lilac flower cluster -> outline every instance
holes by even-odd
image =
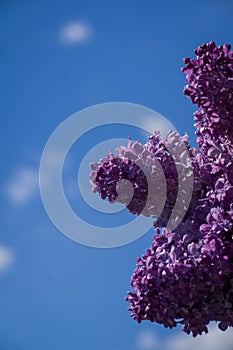
[[[158,220],[161,204],[163,204],[163,212],[160,216],[160,222],[156,224],[159,226],[165,225],[170,215],[177,196],[178,181],[176,165],[166,145],[170,145],[170,149],[174,147],[174,142],[177,138],[177,133],[171,131],[164,141],[160,136],[159,131],[150,136],[149,140],[145,145],[129,140],[127,147],[122,146],[118,147],[117,151],[118,155],[115,155],[111,152],[108,153],[107,158],[102,159],[97,163],[90,165],[93,171],[90,177],[94,192],[98,191],[102,199],[108,198],[110,203],[119,202],[126,204],[129,211],[133,214],[142,214],[146,216],[155,216]],[[133,196],[131,193],[131,187],[127,186],[129,181],[133,189]],[[167,186],[167,192],[163,192]],[[166,200],[164,204],[164,197]]]
[[[117,201],[125,203],[131,213],[155,217],[154,227],[156,232],[151,248],[139,259],[131,281],[132,290],[126,299],[130,304],[131,316],[139,322],[146,320],[162,324],[166,327],[172,328],[181,323],[185,332],[194,336],[208,331],[207,326],[210,321],[217,321],[220,329],[224,330],[233,325],[233,51],[230,51],[230,45],[216,46],[214,42],[200,46],[196,51],[196,59],[186,58],[183,71],[186,75],[187,85],[184,92],[199,107],[195,115],[198,149],[191,148],[186,135],[178,141],[178,135],[174,132],[168,133],[167,138],[162,138],[157,131],[151,136],[145,145],[130,140],[127,147],[119,147],[117,156],[109,152],[108,157],[92,165],[91,181],[93,186],[93,191],[98,192],[103,199],[107,198],[112,203]],[[185,215],[174,230],[165,228],[174,209],[179,190],[183,191],[179,199],[181,205],[177,215],[185,204],[182,200],[190,189],[180,184],[180,179],[187,182],[192,168],[193,184],[192,195]],[[190,164],[182,160],[184,144],[187,150]]]
[[[200,149],[204,149],[206,153],[211,145],[210,141],[219,146],[223,143],[226,147],[230,144],[226,141],[231,141],[231,149],[232,151],[233,123],[233,52],[230,45],[226,45],[217,47],[213,41],[198,47],[195,51],[197,58],[195,59],[188,58],[184,59],[185,66],[182,70],[186,75],[186,80],[188,84],[184,89],[184,93],[191,98],[192,102],[198,105],[199,109],[194,115],[196,123],[197,131],[196,132],[198,136],[197,141]]]
[[[197,59],[184,59],[186,65],[183,69],[188,83],[184,90],[185,94],[191,98],[192,102],[196,103],[199,107],[198,111],[194,113],[198,136],[197,141],[200,151],[198,158],[198,162],[200,166],[200,177],[208,186],[208,191],[206,194],[206,200],[211,209],[206,219],[207,223],[201,226],[201,231],[203,234],[214,233],[225,236],[232,226],[233,211],[233,113],[233,51],[230,51],[230,45],[226,45],[217,47],[214,42],[210,42],[199,47],[195,52],[197,55]]]
[[[154,238],[152,246],[138,261],[137,268],[133,275],[131,284],[135,291],[129,293],[127,299],[131,304],[130,309],[134,318],[139,322],[143,320],[148,320],[162,324],[166,327],[174,327],[179,323],[183,324],[183,330],[188,333],[192,332],[193,336],[207,331],[206,325],[212,320],[216,320],[220,321],[219,328],[225,330],[228,326],[232,326],[233,317],[232,302],[233,295],[232,262],[228,260],[232,252],[232,243],[225,243],[215,235],[210,235],[197,241],[195,240],[189,243],[177,233],[169,232],[165,228],[161,234],[157,233]]]

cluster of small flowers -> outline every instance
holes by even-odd
[[[188,83],[183,92],[199,107],[198,111],[194,113],[198,135],[197,142],[199,146],[200,153],[198,157],[198,162],[200,166],[200,179],[207,184],[209,189],[206,195],[207,201],[211,208],[210,212],[207,216],[207,224],[202,225],[201,230],[204,234],[210,232],[225,236],[232,226],[233,212],[233,115],[233,52],[230,45],[226,45],[217,47],[214,42],[210,42],[199,47],[195,50],[198,58],[194,59],[186,58],[184,61],[186,65],[182,70],[186,75],[186,80]]]
[[[193,336],[208,331],[206,326],[212,320],[216,320],[220,321],[219,328],[224,330],[229,326],[233,326],[233,311],[232,307],[233,289],[233,274],[232,270],[233,264],[229,260],[229,255],[232,255],[232,243],[224,242],[215,235],[210,235],[201,239],[197,242],[187,243],[178,233],[170,232],[164,229],[161,235],[158,231],[154,238],[152,246],[138,261],[137,267],[133,275],[131,284],[135,291],[129,293],[127,299],[131,304],[129,309],[132,311],[132,315],[139,323],[143,320],[148,320],[162,324],[166,327],[174,327],[179,323],[183,324],[183,330],[188,333],[192,332]]]
[[[109,152],[108,157],[92,165],[91,181],[95,192],[99,192],[102,198],[108,198],[111,203],[118,201],[125,203],[131,213],[149,216],[153,215],[156,219],[154,226],[156,231],[151,248],[139,259],[131,281],[133,292],[129,292],[126,299],[130,304],[131,316],[139,322],[146,320],[159,323],[171,328],[180,323],[185,332],[194,336],[208,331],[207,326],[210,321],[218,321],[221,331],[233,325],[233,149],[233,51],[230,51],[230,45],[216,46],[214,42],[200,46],[196,51],[197,59],[185,59],[185,66],[182,71],[187,74],[185,92],[199,108],[195,115],[199,149],[191,148],[186,135],[178,141],[178,135],[174,132],[169,133],[164,140],[156,131],[145,145],[130,140],[128,147],[119,147],[117,156]],[[175,204],[180,186],[180,176],[186,183],[191,165],[194,177],[193,190],[190,203],[182,220],[173,232],[167,228],[159,229],[166,226]],[[183,144],[186,147],[191,163],[183,162]],[[163,210],[160,212],[161,198],[165,198]],[[131,188],[133,192],[128,194],[126,188]],[[127,187],[128,181],[132,186]],[[190,190],[186,187],[184,192]]]
[[[93,192],[98,192],[103,199],[108,198],[110,203],[120,202],[126,204],[129,211],[133,214],[148,216],[153,216],[160,221],[155,222],[155,225],[161,227],[166,224],[175,203],[179,184],[176,164],[169,149],[172,150],[176,147],[175,154],[182,153],[183,149],[177,132],[169,132],[165,139],[161,138],[159,132],[155,132],[149,139],[145,145],[129,140],[127,147],[121,146],[117,148],[117,155],[109,152],[106,158],[101,159],[98,163],[91,164],[92,172],[90,176]],[[181,139],[188,145],[191,155],[192,151],[187,140],[187,135]],[[185,181],[187,175],[183,174],[182,178]],[[160,213],[161,204],[164,212]],[[196,187],[200,187],[198,182]],[[183,167],[185,171],[185,163]],[[131,186],[128,186],[130,182]]]
[[[186,75],[186,80],[188,84],[183,91],[199,108],[194,114],[197,130],[196,132],[198,136],[197,141],[200,149],[204,149],[206,154],[212,143],[219,146],[223,145],[232,149],[233,127],[233,52],[230,45],[217,46],[213,41],[208,44],[204,44],[195,50],[196,59],[188,58],[184,59],[185,66],[182,70]],[[230,145],[228,141],[232,141]]]

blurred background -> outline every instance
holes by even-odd
[[[233,43],[233,0],[159,1],[146,1],[42,0],[0,0],[0,57],[1,165],[1,217],[2,227],[0,237],[0,350],[95,349],[122,350],[153,350],[162,348],[166,350],[205,349],[232,350],[233,331],[221,332],[212,324],[209,334],[194,339],[182,332],[180,328],[169,330],[158,325],[145,322],[139,325],[131,318],[124,298],[130,287],[130,277],[136,265],[136,259],[151,245],[153,230],[129,245],[111,249],[96,249],[80,245],[68,239],[55,228],[46,213],[41,201],[38,184],[38,173],[41,155],[48,138],[57,126],[70,115],[86,107],[100,103],[117,101],[137,103],[152,108],[165,116],[181,134],[189,133],[191,143],[195,147],[195,138],[192,115],[195,109],[182,93],[186,78],[181,72],[184,57],[194,57],[193,50],[200,44],[213,40],[218,44]],[[82,211],[83,218],[104,225],[115,218],[113,214],[104,219],[82,204],[77,187],[77,170],[84,149],[75,144],[65,165],[64,176],[64,186],[67,197],[76,212]],[[119,137],[132,137],[145,143],[147,135],[136,130],[110,127],[90,134],[81,142],[88,152],[89,141],[93,145],[100,135]]]

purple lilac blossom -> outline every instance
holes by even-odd
[[[137,258],[137,266],[132,277],[131,284],[133,291],[128,292],[127,300],[130,304],[131,316],[139,322],[147,320],[172,328],[181,323],[185,332],[194,336],[208,332],[208,324],[212,321],[217,321],[220,329],[224,330],[233,325],[233,54],[230,45],[216,46],[214,42],[197,47],[195,59],[185,58],[185,66],[182,70],[186,75],[187,85],[183,91],[198,107],[198,111],[194,113],[198,148],[191,148],[186,134],[181,140],[186,146],[188,150],[194,175],[194,183],[191,201],[185,216],[173,232],[165,228],[174,206],[179,187],[177,172],[177,165],[170,151],[177,133],[170,133],[163,139],[158,132],[153,133],[145,145],[130,140],[127,147],[119,147],[116,155],[110,152],[107,157],[92,165],[91,181],[94,192],[98,192],[103,199],[107,198],[111,204],[117,201],[124,203],[132,214],[151,216],[155,217],[154,227],[156,232],[152,245],[141,258]],[[163,212],[157,210],[163,194],[162,177],[165,176],[166,190]],[[130,195],[126,193],[127,181],[131,183],[133,191]],[[120,190],[117,186],[119,180],[122,185]]]

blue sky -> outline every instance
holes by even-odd
[[[68,239],[53,226],[43,207],[38,188],[38,173],[41,154],[50,135],[59,124],[73,113],[95,104],[118,101],[136,103],[152,108],[165,116],[181,134],[188,132],[193,146],[195,142],[192,113],[195,109],[182,93],[185,82],[184,75],[180,72],[183,57],[191,57],[197,45],[213,40],[219,44],[232,43],[233,2],[229,0],[213,1],[110,1],[29,1],[1,0],[0,5],[0,20],[1,138],[1,216],[2,228],[0,238],[0,350],[90,349],[127,350],[154,350],[162,347],[167,350],[205,348],[231,350],[233,334],[230,330],[224,334],[213,328],[210,334],[193,341],[178,329],[170,331],[160,326],[146,322],[139,325],[129,317],[128,306],[124,300],[137,259],[150,245],[153,234],[152,230],[136,241],[123,247],[102,250],[83,246]],[[83,149],[75,145],[65,172],[67,184],[67,195],[77,212],[79,207],[75,176]],[[88,146],[100,142],[100,135],[119,137],[131,136],[145,141],[145,135],[134,130],[109,126],[109,130],[90,134],[83,142],[88,152]],[[104,221],[86,207],[82,208],[85,219]]]

